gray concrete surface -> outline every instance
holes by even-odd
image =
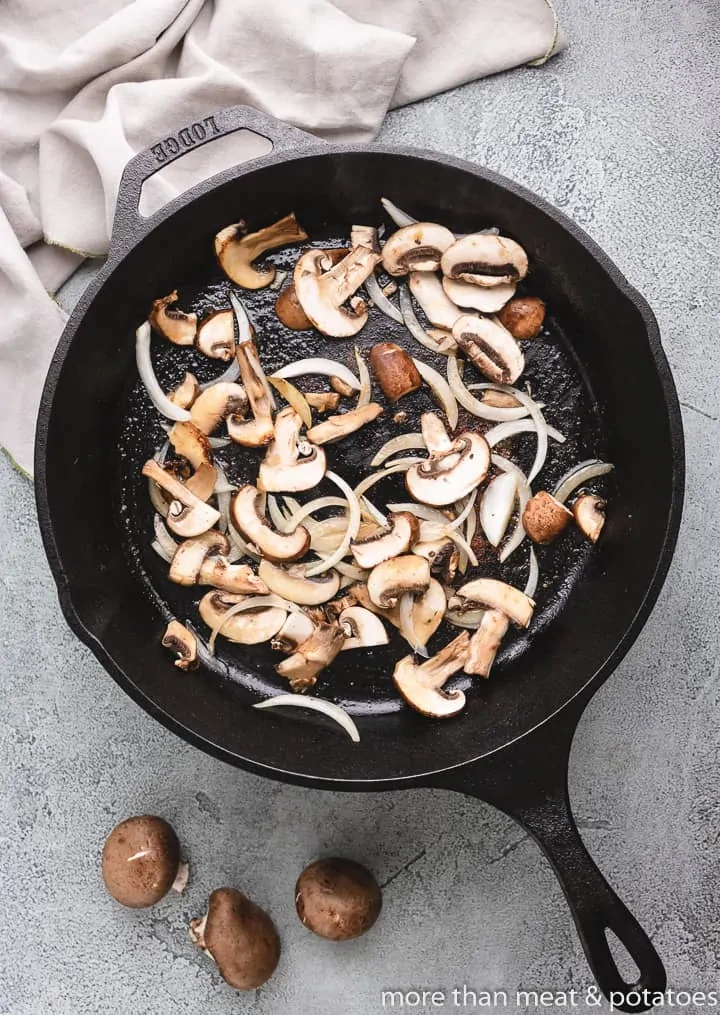
[[[38,535],[30,485],[0,459],[2,680],[0,699],[0,924],[0,1012],[4,1015],[133,1015],[379,1013],[382,988],[584,989],[592,983],[559,889],[538,851],[507,818],[475,802],[443,793],[323,794],[262,781],[203,756],[154,723],[120,691],[64,626]],[[543,70],[526,70],[484,81],[390,115],[383,139],[431,147],[482,162],[527,184],[580,222],[649,298],[658,316],[683,403],[688,449],[688,496],[678,551],[661,600],[634,649],[592,703],[581,724],[572,756],[571,795],[588,848],[649,931],[664,958],[673,989],[710,990],[720,987],[720,786],[718,477],[720,468],[718,214],[718,6],[711,0],[576,2],[561,5],[572,48]],[[98,855],[106,833],[119,818],[142,810],[165,814],[180,832],[192,864],[192,885],[184,897],[169,899],[147,914],[122,910],[103,893]],[[278,975],[259,992],[240,996],[222,985],[211,963],[190,946],[184,926],[201,910],[209,890],[225,882],[245,888],[273,914],[285,946]],[[331,946],[305,932],[293,913],[293,879],[308,860],[330,850],[366,861],[386,885],[384,914],[372,933],[354,944]],[[508,1004],[508,1011],[564,1010]],[[64,294],[69,303],[78,295],[78,280]],[[702,1011],[679,1003],[665,1011]]]

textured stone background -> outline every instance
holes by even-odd
[[[380,988],[475,986],[584,989],[591,981],[561,893],[538,851],[507,818],[476,802],[432,791],[378,795],[323,794],[267,782],[231,769],[188,747],[151,720],[121,692],[65,627],[37,533],[31,486],[0,458],[2,683],[0,702],[0,913],[4,942],[0,955],[1,1015],[139,1015],[327,1013],[370,1015],[380,1011]],[[720,944],[719,671],[718,471],[720,466],[718,299],[718,6],[713,0],[578,1],[561,5],[572,48],[542,70],[522,70],[466,87],[389,116],[382,140],[427,146],[483,163],[524,183],[580,222],[647,297],[656,311],[682,399],[688,446],[688,498],[678,551],[661,600],[634,649],[592,703],[581,724],[572,756],[571,791],[586,845],[651,934],[666,963],[672,988],[717,989]],[[283,934],[284,954],[278,974],[266,988],[243,997],[222,986],[210,962],[191,947],[184,928],[213,887],[224,882],[246,887],[272,914]],[[120,910],[102,891],[97,860],[105,834],[119,818],[147,809],[166,815],[180,831],[194,868],[191,890],[145,914]],[[307,860],[331,850],[365,860],[386,885],[384,914],[373,932],[355,944],[331,946],[306,933],[294,916],[292,885]],[[82,274],[64,293],[70,305],[89,276]]]

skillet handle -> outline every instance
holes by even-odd
[[[577,724],[588,699],[584,695],[582,701],[572,703],[533,733],[501,752],[497,759],[493,755],[476,766],[465,767],[435,778],[432,784],[485,800],[514,818],[534,839],[550,862],[567,899],[590,967],[601,990],[619,1012],[642,1012],[653,1006],[647,996],[665,991],[667,980],[662,962],[647,934],[607,882],[589,854],[581,838],[571,812],[567,780],[570,749]],[[614,932],[640,971],[637,983],[626,983],[610,950],[606,933]]]
[[[221,110],[200,118],[159,140],[130,159],[125,167],[120,182],[112,233],[112,247],[150,227],[153,216],[145,217],[140,214],[139,205],[143,185],[156,173],[182,157],[187,153],[215,140],[240,130],[247,130],[271,142],[273,150],[283,150],[325,144],[322,140],[283,122],[252,107],[239,105]]]

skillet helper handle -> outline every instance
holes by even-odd
[[[584,696],[581,703],[572,703],[533,733],[501,752],[497,760],[491,756],[474,770],[465,768],[440,776],[433,784],[485,800],[514,818],[534,839],[550,862],[566,897],[590,967],[603,994],[614,1002],[615,1011],[640,1012],[650,1009],[652,995],[666,990],[667,978],[662,961],[646,933],[603,876],[584,845],[571,812],[567,781],[570,750],[576,727],[588,698]],[[608,943],[607,931],[616,935],[640,971],[637,983],[627,983],[619,970]]]
[[[112,233],[113,244],[127,236],[131,237],[147,228],[150,220],[140,215],[139,206],[143,184],[156,173],[182,157],[187,153],[220,138],[241,130],[247,130],[270,141],[273,150],[286,150],[324,144],[321,140],[300,129],[284,123],[252,107],[240,105],[224,109],[198,119],[162,138],[130,159],[125,167],[120,182]]]

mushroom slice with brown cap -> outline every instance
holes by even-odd
[[[194,474],[186,480],[185,487],[201,500],[207,501],[214,491],[218,473],[213,463],[212,453],[208,437],[190,421],[176,422],[168,434],[168,439],[177,453],[188,461],[194,470]]]
[[[228,277],[239,286],[246,289],[255,290],[269,286],[274,280],[276,271],[273,265],[265,269],[258,269],[253,266],[253,261],[269,250],[306,240],[307,235],[297,221],[294,212],[272,224],[254,233],[247,233],[244,222],[233,224],[220,231],[215,238],[215,252],[221,267]]]
[[[219,521],[220,513],[188,490],[186,486],[161,467],[153,458],[143,465],[142,474],[155,482],[173,498],[168,510],[167,521],[169,528],[176,534],[187,538],[200,535],[213,527]]]
[[[573,514],[561,503],[547,491],[540,491],[528,500],[522,515],[522,523],[526,533],[533,541],[542,545],[551,543],[565,530],[573,518]]]
[[[382,609],[392,608],[403,594],[419,595],[428,588],[430,581],[430,570],[428,560],[415,554],[407,554],[383,562],[374,567],[367,580],[367,589],[371,601]]]
[[[405,275],[412,271],[433,272],[439,268],[442,255],[455,241],[455,235],[445,227],[434,223],[418,222],[399,229],[390,236],[383,247],[383,267],[388,274],[395,276]]]
[[[264,581],[252,571],[251,565],[243,564],[232,564],[223,556],[208,556],[201,566],[198,581],[199,585],[210,585],[218,589],[237,594],[262,595],[267,594],[269,590]]]
[[[411,608],[408,634],[412,634],[414,644],[424,646],[441,623],[447,607],[447,601],[445,592],[440,582],[431,577],[427,590],[421,594],[415,596]],[[351,587],[350,592],[358,604],[385,619],[395,627],[400,629],[400,611],[397,604],[389,609],[380,608],[371,600],[365,583],[359,583]]]
[[[194,402],[190,411],[190,420],[201,432],[208,435],[218,428],[222,422],[231,416],[242,417],[247,411],[249,403],[246,391],[240,384],[229,382],[218,382],[202,391]]]
[[[505,614],[497,610],[491,609],[485,612],[479,626],[471,637],[467,658],[464,665],[464,671],[470,675],[478,675],[487,679],[502,641],[509,627],[509,619]]]
[[[217,359],[228,362],[232,359],[235,352],[234,316],[232,310],[221,310],[209,316],[201,323],[196,336],[195,343],[199,351],[210,358]]]
[[[279,607],[267,606],[246,609],[223,620],[233,606],[246,602],[253,597],[216,590],[212,590],[203,596],[199,604],[200,615],[205,624],[215,631],[219,629],[221,636],[235,643],[244,644],[257,644],[269,641],[275,636],[285,622],[287,612]]]
[[[278,296],[275,305],[276,315],[283,324],[293,330],[307,330],[312,328],[312,323],[303,310],[298,299],[294,284],[292,283],[282,290]]]
[[[338,409],[340,401],[340,394],[336,392],[305,392],[305,398],[312,409],[321,414],[332,411],[333,412]]]
[[[335,415],[310,429],[307,433],[308,440],[315,445],[321,445],[337,441],[353,433],[374,420],[384,412],[383,407],[377,403],[370,402],[366,405],[339,415]]]
[[[396,688],[409,706],[427,717],[436,718],[446,718],[458,714],[465,705],[465,695],[460,689],[449,693],[442,690],[443,686],[451,676],[463,667],[467,655],[470,638],[468,632],[464,631],[433,657],[420,664],[416,663],[412,655],[406,656],[397,663],[394,671],[393,678]]]
[[[342,261],[331,267],[331,260],[323,250],[311,249],[300,257],[294,270],[294,284],[297,297],[304,312],[315,327],[325,335],[339,338],[350,337],[358,333],[367,321],[368,313],[366,305],[360,304],[354,309],[346,309],[343,305],[367,279],[380,259],[380,255],[369,248],[361,246],[353,249]]]
[[[532,599],[519,590],[499,580],[487,578],[480,578],[467,583],[459,589],[449,602],[449,609],[460,612],[465,612],[484,608],[497,610],[503,613],[516,625],[523,628],[528,627],[532,617],[535,604]]]
[[[316,606],[329,601],[337,594],[340,586],[340,576],[334,569],[309,578],[304,574],[311,564],[294,564],[287,567],[280,567],[267,560],[262,560],[259,566],[259,575],[271,591],[295,604],[305,606]]]
[[[202,566],[208,556],[221,554],[226,555],[230,549],[230,544],[226,536],[216,530],[211,530],[196,537],[186,540],[179,544],[172,558],[168,575],[171,581],[184,586],[190,586],[198,584]]]
[[[605,522],[606,501],[599,496],[583,492],[572,504],[572,511],[576,524],[583,534],[593,543],[597,542]]]
[[[345,640],[342,646],[343,651],[352,649],[373,647],[388,644],[388,635],[382,622],[377,615],[362,606],[355,605],[347,607],[339,614],[338,621],[345,634]]]
[[[233,416],[228,421],[228,434],[236,442],[246,446],[257,447],[269,443],[273,437],[273,426],[272,415],[275,405],[273,394],[261,365],[257,348],[251,336],[250,326],[244,308],[235,295],[231,293],[230,297],[240,330],[240,338],[235,353],[243,383],[254,419],[250,421],[242,421]]]
[[[214,960],[223,979],[232,987],[239,990],[251,990],[260,987],[271,977],[277,966],[280,954],[280,941],[270,917],[259,907],[234,888],[221,888],[211,892],[207,914],[191,921],[190,935],[193,942]]]
[[[545,316],[545,303],[537,297],[517,297],[505,305],[498,315],[499,322],[509,330],[513,337],[519,340],[530,340],[536,338],[542,327]]]
[[[175,666],[186,671],[197,667],[198,663],[197,648],[197,640],[194,634],[178,621],[174,620],[169,623],[163,636],[161,644],[172,652],[176,654]]]
[[[290,532],[277,532],[270,524],[260,508],[262,494],[252,485],[244,485],[232,498],[230,508],[233,525],[247,540],[255,546],[266,559],[277,562],[296,560],[306,552],[310,544],[310,535],[307,529],[300,525]]]
[[[297,651],[298,647],[309,638],[315,629],[317,621],[310,617],[306,611],[293,611],[288,614],[283,625],[273,639],[271,646],[274,650],[289,654]]]
[[[513,296],[516,288],[514,284],[503,284],[491,287],[483,287],[466,282],[443,277],[442,286],[446,294],[453,303],[460,307],[473,309],[485,314],[494,314],[501,310]]]
[[[460,348],[482,374],[498,384],[513,384],[522,373],[525,366],[524,356],[518,344],[509,332],[498,322],[489,318],[464,315],[456,320],[452,330],[453,337]]]
[[[167,296],[153,302],[148,319],[153,328],[174,344],[188,346],[194,344],[197,326],[197,315],[185,313],[175,306],[178,299],[178,294],[175,290]]]
[[[294,653],[275,667],[277,674],[287,678],[292,689],[297,692],[303,691],[315,684],[319,673],[332,662],[341,650],[346,636],[339,625],[323,622],[319,622],[308,639],[301,643]]]
[[[408,512],[390,513],[387,521],[388,527],[386,531],[381,530],[367,538],[354,541],[350,545],[351,552],[359,566],[366,569],[371,569],[386,560],[406,553],[418,538],[419,524],[417,517]]]
[[[191,372],[187,372],[181,382],[168,396],[171,402],[181,408],[190,409],[197,398],[199,394],[199,384],[197,379]]]
[[[433,414],[424,414],[422,420],[423,431],[430,454],[427,460],[413,466],[407,471],[405,480],[408,491],[419,502],[435,506],[445,506],[461,499],[477,487],[489,470],[491,452],[486,440],[479,434],[466,431],[450,441],[440,420]]]
[[[528,270],[528,261],[526,253],[517,242],[507,237],[489,234],[469,234],[457,240],[444,251],[441,261],[441,267],[444,275],[449,278],[462,280],[473,284],[490,287],[506,284],[516,283],[524,278]]]
[[[302,419],[292,407],[287,407],[277,414],[274,426],[274,437],[259,468],[258,487],[262,492],[298,492],[314,488],[319,484],[326,472],[326,455],[322,448],[312,447],[308,455],[301,457],[299,449],[298,440],[302,425]]]
[[[408,283],[410,290],[431,323],[445,332],[450,331],[459,317],[463,316],[464,312],[452,302],[446,293],[439,278],[433,272],[423,272],[415,271],[410,274]]]
[[[386,398],[392,404],[403,397],[416,391],[421,387],[422,379],[413,360],[406,351],[396,344],[389,342],[377,343],[372,347],[369,358],[371,367]]]

